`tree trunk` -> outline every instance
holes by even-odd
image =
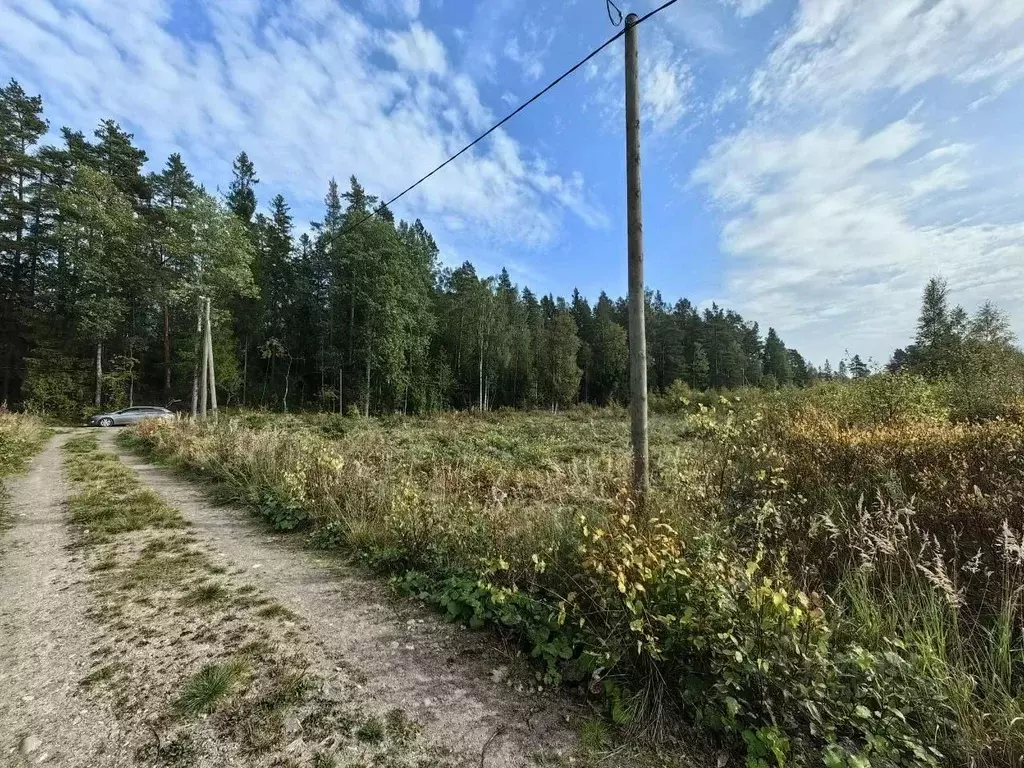
[[[103,345],[102,341],[98,341],[96,346],[95,369],[96,376],[94,404],[97,409],[101,408],[102,404],[102,378],[103,374],[102,361],[102,355]]]
[[[11,307],[11,302],[8,300],[4,302],[4,324],[9,328],[4,345],[4,366],[1,403],[7,404],[10,395],[13,361],[13,352],[14,336],[12,327],[13,323],[13,310]]]
[[[326,390],[326,374],[325,355],[322,337],[320,342],[319,359],[320,381],[320,387],[319,391],[320,395],[320,407],[323,408],[327,405]]]
[[[350,290],[350,316],[349,329],[348,352],[348,363],[351,367],[353,360],[354,336],[354,321],[355,309],[354,296]]]
[[[282,399],[283,409],[286,414],[288,411],[288,399],[290,380],[290,370],[292,363],[292,359],[289,354],[286,370],[284,394]]]
[[[478,390],[478,409],[482,412],[484,409],[484,395],[483,372],[483,357],[484,351],[483,336],[482,331],[480,335],[479,354]]]
[[[129,345],[129,365],[131,366],[129,374],[129,391],[128,395],[129,403],[129,407],[134,407],[134,390],[135,382],[134,359],[134,342],[132,341]]]
[[[244,408],[246,406],[247,398],[247,378],[248,356],[249,347],[248,336],[246,336],[243,357],[242,393],[241,403]]]
[[[338,409],[339,415],[344,415],[343,404],[343,368],[339,365],[338,376],[339,385],[338,396],[338,402],[339,404]]]
[[[172,380],[171,363],[171,354],[169,324],[169,308],[166,301],[163,306],[163,342],[164,364],[164,392],[165,400],[169,401],[170,397]]]
[[[366,392],[365,399],[364,416],[368,418],[370,413],[370,397],[371,375],[372,338],[372,336],[367,349],[365,372],[365,376]]]
[[[34,302],[36,291],[39,255],[38,241],[32,246],[29,268],[29,283],[28,294],[30,301]],[[33,230],[36,234],[37,238],[41,236],[42,229],[42,210],[41,195],[37,194],[35,199],[34,212],[34,219]],[[46,176],[40,169],[39,178],[39,188],[43,189],[47,182]]]

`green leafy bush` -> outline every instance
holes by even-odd
[[[22,470],[27,462],[38,450],[49,433],[40,420],[32,416],[21,414],[14,414],[0,408],[0,478]]]

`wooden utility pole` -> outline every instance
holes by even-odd
[[[215,419],[217,415],[218,407],[212,338],[211,311],[211,299],[207,297],[205,308],[205,330],[207,363],[209,375],[209,389],[212,413]]]
[[[207,415],[209,371],[208,366],[209,359],[208,352],[208,346],[207,325],[205,321],[205,316],[208,306],[206,298],[200,298],[200,326],[202,330],[201,351],[201,357],[199,397],[199,414],[200,418],[205,419]]]
[[[199,405],[199,392],[200,370],[202,366],[201,361],[205,361],[205,348],[202,343],[203,331],[203,322],[204,298],[200,296],[197,300],[197,323],[194,372],[193,376],[191,414],[193,419],[197,418]]]
[[[634,498],[639,512],[643,514],[649,488],[649,471],[647,375],[645,324],[645,295],[643,269],[643,241],[641,167],[640,100],[638,61],[637,14],[629,14],[625,21],[625,84],[628,250],[628,313],[629,325],[631,442],[633,454],[633,470],[632,475]]]

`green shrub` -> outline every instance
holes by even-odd
[[[11,413],[0,408],[0,478],[22,470],[28,461],[39,449],[49,433],[40,420],[32,416]]]
[[[814,387],[807,392],[806,403],[823,412],[843,426],[869,427],[878,425],[914,422],[943,422],[948,420],[950,412],[945,402],[944,391],[939,385],[933,384],[918,376],[906,373],[889,374],[885,373],[845,382],[827,382]]]

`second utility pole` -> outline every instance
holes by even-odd
[[[638,63],[637,14],[629,14],[625,21],[625,87],[628,249],[628,296],[631,439],[633,458],[632,476],[634,497],[639,515],[644,516],[649,486],[649,459],[644,275],[643,270],[643,235],[642,212],[640,119],[640,93]]]

